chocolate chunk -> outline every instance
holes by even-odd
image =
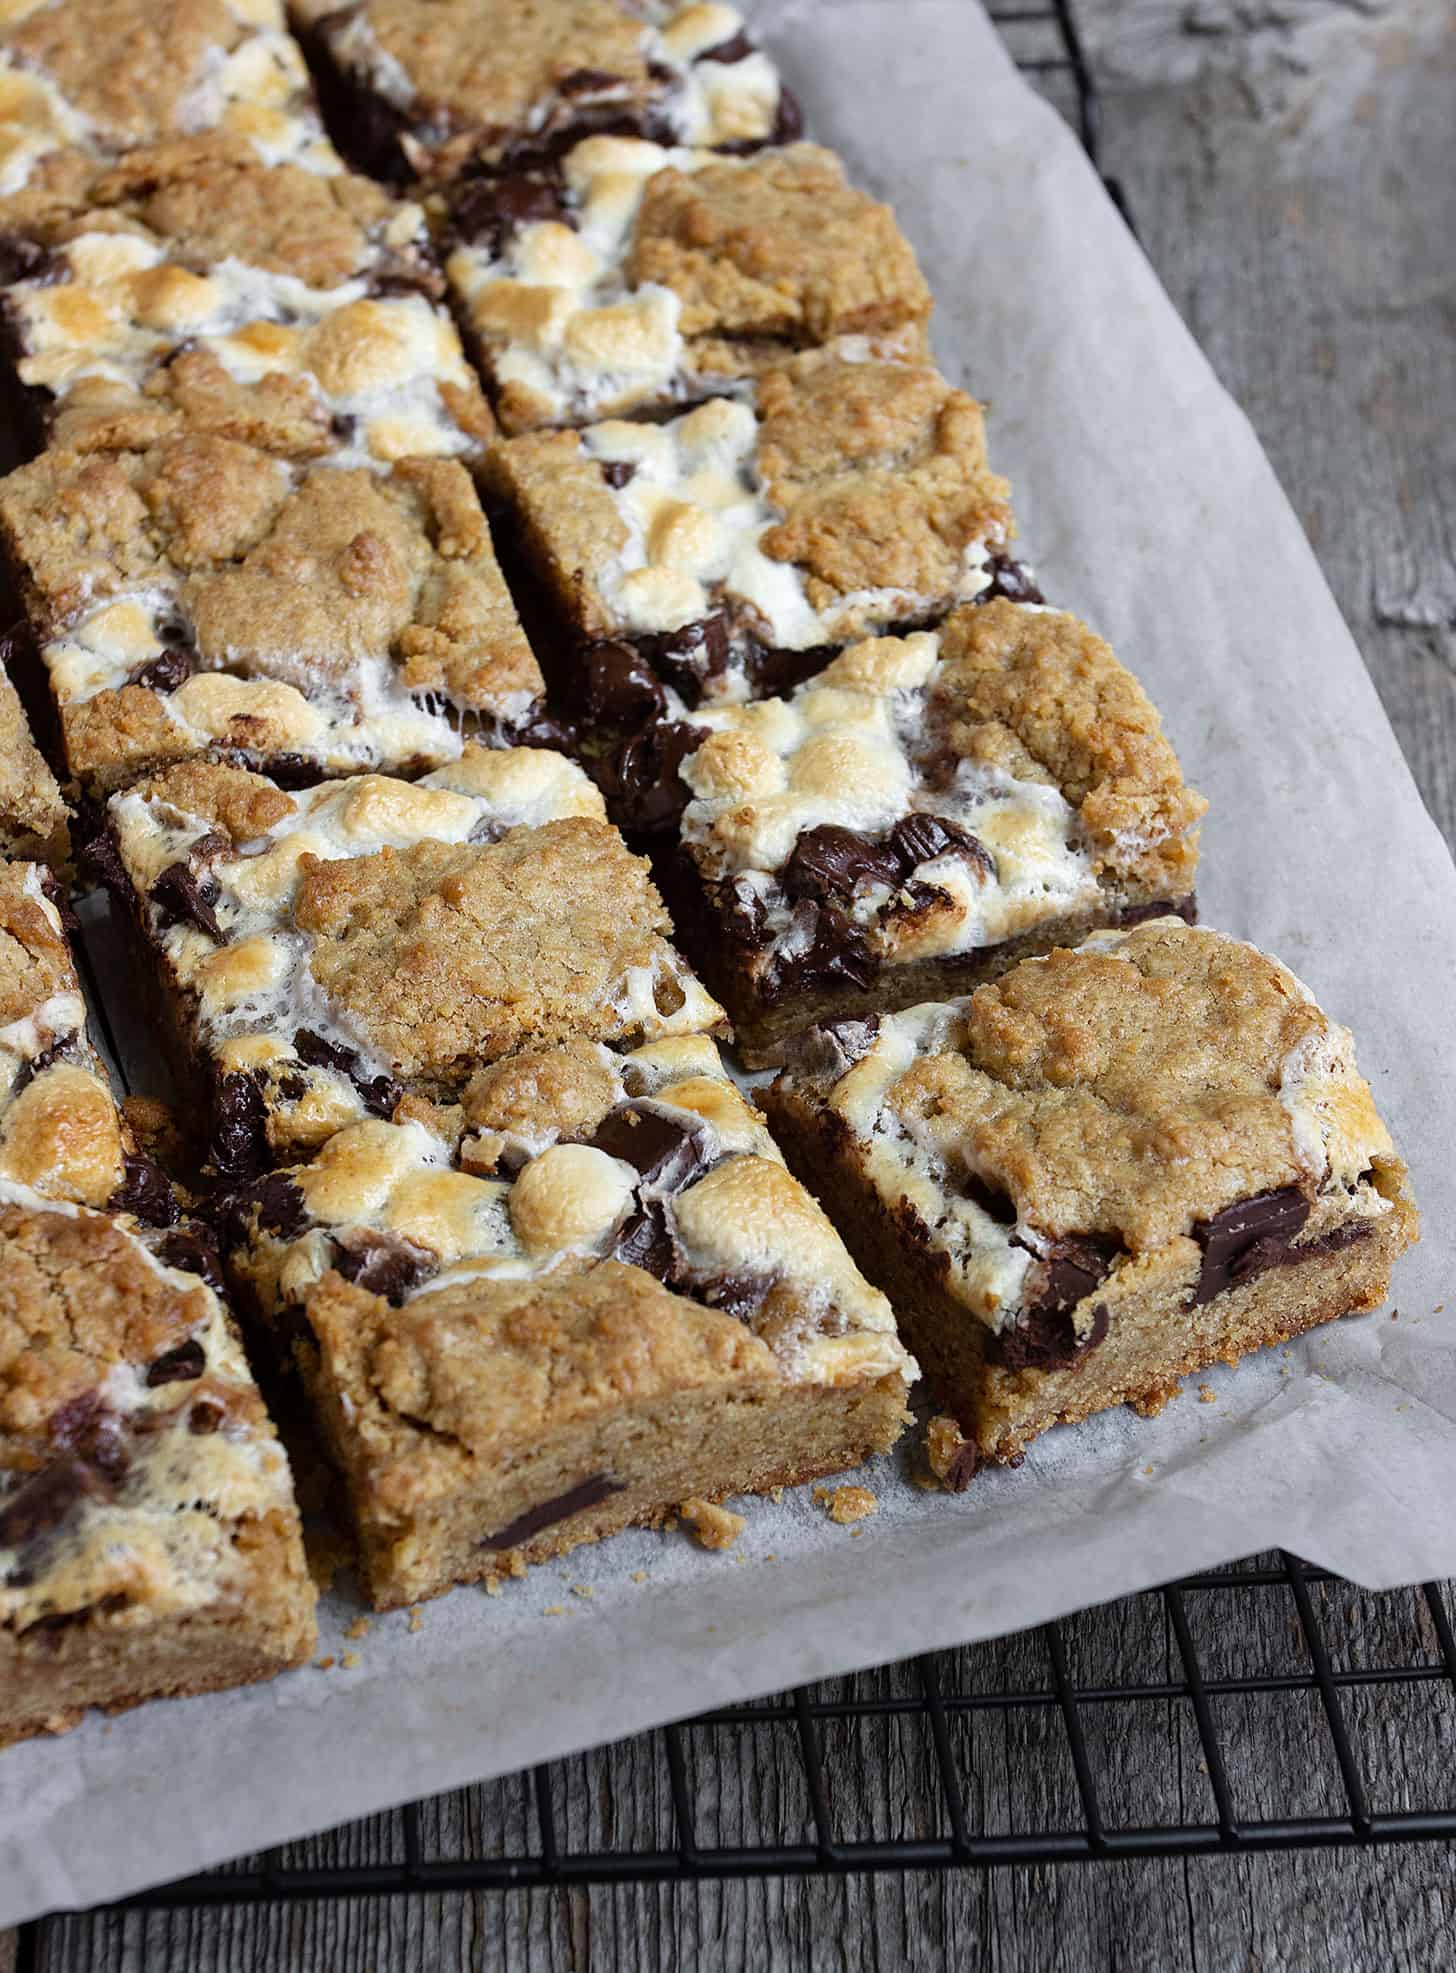
[[[677,1248],[666,1223],[665,1209],[659,1200],[649,1200],[624,1223],[617,1236],[610,1257],[624,1265],[640,1267],[665,1284],[671,1285],[678,1266]]]
[[[212,880],[200,878],[188,862],[178,861],[166,867],[152,885],[149,896],[158,909],[161,929],[184,923],[193,924],[216,942],[221,943],[224,936],[213,908],[220,894],[218,885]]]
[[[223,1292],[224,1284],[216,1249],[211,1239],[196,1224],[171,1230],[155,1245],[153,1251],[164,1265],[197,1275],[218,1293]]]
[[[438,1270],[437,1256],[400,1237],[357,1227],[335,1238],[333,1265],[339,1273],[362,1289],[399,1305],[413,1288]]]
[[[0,285],[8,287],[22,281],[51,284],[70,276],[65,256],[58,255],[35,240],[20,233],[6,230],[0,233]]]
[[[285,1242],[298,1238],[311,1225],[302,1190],[286,1173],[271,1172],[224,1197],[216,1209],[222,1239],[229,1250],[245,1246],[256,1232],[270,1234]]]
[[[611,72],[589,67],[582,67],[567,73],[557,82],[557,90],[564,96],[575,96],[585,94],[600,94],[605,90],[619,87],[623,79]]]
[[[95,1475],[80,1458],[63,1457],[26,1480],[0,1509],[0,1547],[20,1549],[59,1526],[78,1502],[101,1492]]]
[[[167,648],[157,656],[137,667],[128,676],[126,683],[169,695],[179,688],[195,671],[195,657],[186,648]]]
[[[797,97],[787,86],[781,86],[779,99],[771,141],[774,145],[785,145],[798,139],[803,134],[804,124],[803,112]]]
[[[976,603],[984,603],[998,597],[1021,604],[1043,604],[1045,599],[1027,565],[1007,556],[993,554],[987,564],[990,575],[990,582],[975,598]]]
[[[692,795],[678,772],[683,760],[700,746],[706,731],[681,721],[658,721],[623,742],[596,770],[596,779],[619,827],[638,834],[657,834],[675,826]]]
[[[754,45],[746,32],[741,30],[733,36],[699,53],[696,60],[720,63],[735,63],[741,61],[756,52]]]
[[[680,1190],[707,1168],[709,1134],[706,1124],[670,1114],[647,1101],[637,1100],[617,1105],[600,1123],[590,1142],[596,1148],[635,1167],[643,1185],[668,1194]]]
[[[621,640],[602,640],[586,646],[567,683],[571,715],[586,722],[629,728],[640,728],[666,710],[666,696],[661,682],[640,650]]]
[[[188,1430],[191,1435],[197,1436],[214,1434],[221,1426],[226,1416],[225,1406],[216,1398],[201,1398],[191,1407],[188,1417]]]
[[[745,1322],[758,1313],[774,1285],[773,1277],[739,1271],[697,1285],[695,1291],[698,1298],[709,1307]]]
[[[480,1546],[492,1550],[507,1549],[522,1543],[560,1521],[599,1504],[624,1489],[624,1484],[606,1472],[584,1478],[560,1494],[524,1511],[504,1528],[482,1539]]]
[[[1016,1323],[991,1339],[989,1353],[1007,1370],[1063,1368],[1081,1359],[1104,1340],[1110,1323],[1105,1305],[1095,1306],[1087,1335],[1079,1337],[1073,1325],[1070,1309],[1045,1306],[1025,1311]]]
[[[148,1368],[146,1379],[147,1386],[153,1388],[172,1382],[192,1381],[202,1376],[205,1368],[205,1354],[202,1343],[197,1338],[191,1338],[154,1360]]]
[[[214,1123],[209,1151],[217,1171],[225,1178],[248,1178],[261,1169],[266,1161],[266,1110],[261,1090],[250,1074],[235,1072],[223,1075],[217,1082],[213,1105]]]
[[[578,735],[574,724],[548,710],[544,702],[537,699],[520,719],[501,722],[498,730],[502,741],[513,746],[532,747],[572,753],[578,745]],[[472,829],[471,840],[486,840]]]
[[[777,954],[763,985],[765,998],[772,1000],[787,993],[812,988],[868,987],[876,975],[879,965],[863,933],[839,910],[804,898],[793,906],[789,934],[793,949]]]
[[[1100,1235],[1082,1235],[1063,1238],[1052,1243],[1029,1275],[1025,1314],[1069,1313],[1102,1283],[1123,1250],[1116,1238]]]
[[[731,628],[727,614],[720,612],[691,622],[677,630],[640,638],[638,646],[660,676],[675,686],[690,707],[698,704],[704,685],[726,669],[732,645]]]
[[[859,882],[896,884],[902,875],[900,859],[892,849],[842,825],[821,824],[800,833],[780,879],[787,893],[793,898],[848,899]]]
[[[945,1490],[957,1494],[966,1491],[978,1468],[978,1451],[975,1441],[971,1439],[963,1439],[949,1459],[944,1472],[938,1475]]]
[[[143,1155],[127,1154],[124,1161],[125,1177],[108,1202],[110,1210],[130,1213],[143,1223],[158,1228],[174,1224],[179,1217],[179,1207],[170,1182],[154,1161]]]
[[[988,879],[996,876],[995,858],[974,835],[951,821],[925,811],[917,811],[897,822],[889,833],[889,844],[907,872],[954,851],[959,852]]]
[[[575,225],[574,219],[564,205],[560,177],[553,172],[526,171],[461,181],[449,195],[449,216],[455,236],[463,242],[482,245],[495,257],[501,253],[510,234],[529,224],[550,220]]]
[[[767,943],[766,930],[767,908],[762,891],[744,876],[737,876],[720,892],[718,900],[724,927],[731,937],[752,949],[760,949]]]
[[[1275,1264],[1309,1217],[1311,1203],[1297,1187],[1287,1186],[1238,1201],[1208,1219],[1195,1224],[1191,1232],[1204,1253],[1200,1273],[1192,1295],[1192,1306],[1207,1303],[1223,1290]]]
[[[741,660],[753,697],[781,696],[824,667],[836,654],[837,646],[825,645],[800,650],[768,645],[750,639],[742,641]]]
[[[880,1020],[878,1015],[871,1014],[862,1017],[822,1023],[808,1030],[799,1038],[795,1058],[809,1074],[831,1076],[837,1080],[870,1051],[879,1032]]]
[[[48,1434],[58,1450],[79,1458],[98,1475],[113,1483],[121,1479],[127,1467],[127,1454],[119,1420],[97,1391],[84,1393],[61,1407],[48,1421]]]
[[[615,490],[620,490],[630,483],[637,470],[633,462],[625,460],[603,460],[601,464],[602,476],[608,486]]]
[[[293,1038],[294,1053],[308,1066],[329,1069],[346,1077],[356,1090],[367,1111],[388,1120],[392,1116],[402,1094],[399,1084],[388,1075],[368,1076],[360,1072],[358,1052],[344,1044],[331,1042],[311,1029],[299,1028]]]
[[[301,789],[314,785],[320,778],[319,763],[298,753],[284,752],[267,756],[267,773],[277,786],[285,790]]]
[[[1191,894],[1180,900],[1156,901],[1124,907],[1117,915],[1116,923],[1121,928],[1129,928],[1150,920],[1165,916],[1177,916],[1190,926],[1197,922],[1197,898]]]

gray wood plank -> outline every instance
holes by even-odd
[[[1294,0],[1266,10],[1218,0],[1080,0],[1105,99],[1108,164],[1126,184],[1145,245],[1177,304],[1260,432],[1350,620],[1433,814],[1456,840],[1456,399],[1449,241],[1456,233],[1456,41],[1447,0]],[[387,1967],[410,1973],[476,1968],[582,1973],[715,1967],[887,1969],[952,1964],[968,1973],[1285,1969],[1451,1965],[1456,1924],[1450,1845],[1376,1850],[838,1880],[746,1880],[217,1913],[56,1920],[41,1930],[38,1965],[46,1973],[128,1973],[174,1965],[198,1973]],[[952,1718],[951,1736],[973,1833],[1080,1821],[1066,1739],[1055,1714],[1030,1709]],[[1205,1756],[1188,1706],[1084,1709],[1101,1811],[1112,1827],[1213,1815]],[[1341,1780],[1318,1701],[1298,1692],[1214,1705],[1220,1744],[1242,1816],[1340,1812]],[[688,1737],[686,1769],[700,1843],[807,1836],[810,1810],[792,1730],[763,1726]],[[846,1837],[936,1834],[945,1826],[931,1752],[918,1721],[881,1720],[860,1728],[826,1727],[823,1753],[837,1833]],[[1343,1701],[1375,1808],[1428,1807],[1456,1749],[1456,1694],[1434,1685],[1351,1689]],[[653,1735],[567,1763],[558,1814],[568,1841],[648,1846],[672,1835],[660,1741]],[[1190,1597],[1188,1618],[1208,1674],[1310,1670],[1287,1588]],[[1085,1684],[1178,1677],[1178,1655],[1162,1602],[1141,1599],[1086,1614],[1064,1629],[1073,1676]],[[1435,1652],[1428,1619],[1414,1595],[1367,1596],[1340,1584],[1314,1598],[1338,1665],[1373,1669]],[[533,1842],[530,1809],[519,1783],[498,1783],[429,1803],[421,1820],[429,1854],[522,1849]],[[1033,1635],[952,1656],[945,1680],[1010,1691],[1046,1687],[1042,1641]],[[400,1829],[389,1817],[297,1847],[312,1862],[398,1853]],[[913,1692],[913,1670],[893,1666],[848,1683],[859,1697]]]

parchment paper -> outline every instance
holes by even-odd
[[[1204,917],[1279,953],[1357,1033],[1361,1063],[1414,1170],[1427,1235],[1397,1275],[1398,1311],[1332,1325],[1296,1347],[1208,1377],[1216,1403],[1188,1395],[1153,1422],[1118,1414],[1040,1440],[1018,1473],[985,1473],[962,1498],[919,1492],[904,1478],[919,1444],[869,1470],[881,1509],[856,1540],[802,1496],[749,1504],[749,1525],[734,1555],[708,1555],[679,1535],[633,1534],[538,1571],[494,1600],[471,1588],[425,1607],[417,1635],[396,1612],[352,1646],[341,1635],[361,1607],[341,1592],[326,1600],[321,1652],[357,1651],[354,1669],[307,1670],[246,1692],[156,1706],[0,1754],[0,1924],[58,1906],[93,1904],[275,1841],[749,1695],[1029,1624],[1277,1544],[1376,1588],[1456,1571],[1456,1297],[1450,1277],[1456,1154],[1449,1109],[1456,877],[1310,551],[1246,422],[1215,381],[1065,126],[1024,87],[973,0],[791,0],[756,10],[818,137],[842,151],[860,181],[895,203],[936,289],[938,351],[952,375],[992,403],[992,456],[1015,483],[1024,542],[1054,600],[1085,613],[1149,685],[1193,779],[1213,800],[1200,888]]]

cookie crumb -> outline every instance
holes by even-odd
[[[774,1486],[769,1489],[769,1497],[772,1503],[776,1505],[781,1503],[783,1499],[785,1490],[783,1486]]]
[[[932,1474],[946,1491],[959,1493],[967,1488],[977,1469],[977,1450],[974,1440],[966,1439],[955,1417],[941,1414],[929,1419],[926,1429],[926,1452]]]
[[[558,1616],[566,1613],[566,1606],[561,1604],[556,1604],[545,1607],[543,1614],[547,1616]]]
[[[648,1580],[648,1572],[644,1569],[639,1569],[632,1572],[631,1580],[636,1583],[641,1583]]]
[[[361,1661],[360,1654],[350,1651],[344,1653],[340,1662],[343,1669],[352,1669],[357,1668]]]
[[[714,1550],[726,1550],[734,1545],[746,1525],[746,1516],[695,1497],[680,1503],[681,1518],[690,1525],[698,1541],[703,1547]]]
[[[361,1640],[368,1635],[371,1625],[371,1619],[366,1616],[360,1616],[349,1626],[345,1633],[346,1637],[352,1640]]]
[[[572,1594],[584,1600],[591,1600],[595,1594],[595,1590],[591,1585],[583,1583],[575,1583],[570,1586]]]
[[[1203,1382],[1199,1387],[1199,1403],[1204,1404],[1214,1404],[1217,1400],[1217,1392],[1213,1386]]]
[[[1149,1477],[1153,1475],[1155,1470],[1153,1464],[1149,1463],[1142,1468],[1143,1475]]]
[[[326,1655],[314,1660],[314,1667],[322,1671],[330,1670],[334,1667],[336,1660],[333,1655]]]
[[[409,1610],[408,1631],[412,1633],[419,1633],[423,1628],[422,1615],[419,1607],[415,1606]]]
[[[843,1485],[833,1488],[820,1485],[813,1489],[813,1500],[825,1507],[828,1517],[838,1525],[846,1525],[866,1519],[878,1512],[878,1500],[869,1489],[854,1485]]]

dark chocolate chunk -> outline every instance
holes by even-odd
[[[96,1476],[82,1459],[65,1456],[28,1478],[0,1509],[0,1547],[22,1548],[59,1526],[77,1503],[100,1492]]]
[[[731,628],[727,614],[720,612],[686,624],[677,630],[640,638],[639,647],[658,674],[676,687],[690,707],[697,704],[706,683],[726,670],[731,648]]]
[[[147,1370],[146,1384],[153,1388],[172,1382],[192,1381],[202,1376],[205,1368],[205,1354],[202,1343],[197,1338],[191,1338],[153,1361]]]
[[[594,1147],[635,1167],[644,1185],[666,1193],[679,1191],[707,1168],[708,1129],[704,1123],[688,1120],[685,1113],[672,1115],[648,1101],[636,1100],[617,1105],[602,1121],[590,1141]]]
[[[700,53],[695,59],[702,61],[710,61],[720,63],[735,63],[745,59],[756,51],[753,43],[745,31],[741,30],[733,36]]]
[[[963,1439],[952,1455],[944,1473],[939,1475],[942,1485],[948,1492],[961,1493],[967,1489],[978,1468],[978,1449],[973,1439]]]
[[[32,1082],[69,1054],[77,1038],[72,1034],[54,1041],[36,1055],[21,1062],[9,1086],[8,1100],[12,1101]]]
[[[246,1244],[255,1232],[272,1234],[284,1242],[296,1239],[309,1227],[310,1220],[301,1189],[286,1173],[272,1172],[222,1198],[217,1209],[217,1218],[224,1243],[230,1251]]]
[[[564,205],[559,173],[538,170],[462,180],[449,195],[449,216],[455,236],[463,242],[484,246],[493,256],[500,254],[509,236],[525,225],[550,219],[574,226],[575,221]]]
[[[370,1229],[356,1228],[335,1237],[333,1263],[338,1272],[364,1290],[399,1305],[411,1290],[438,1269],[438,1260],[431,1253],[402,1238]]]
[[[753,949],[761,949],[767,942],[765,929],[767,909],[763,893],[746,878],[740,875],[732,880],[718,895],[725,930],[738,942]]]
[[[1156,901],[1125,907],[1118,912],[1116,922],[1120,928],[1129,928],[1150,920],[1165,916],[1177,916],[1190,925],[1197,923],[1197,898],[1191,894],[1180,900]]]
[[[224,1178],[249,1178],[266,1164],[266,1109],[261,1090],[249,1073],[234,1072],[223,1075],[217,1082],[213,1106],[213,1130],[209,1148],[211,1160]]]
[[[741,660],[753,697],[781,696],[824,667],[835,656],[837,647],[826,645],[799,650],[765,644],[750,639],[743,642]]]
[[[129,674],[126,682],[131,685],[142,687],[164,694],[170,694],[179,688],[195,671],[195,656],[185,648],[171,647],[136,668]]]
[[[266,765],[268,776],[283,790],[300,789],[314,785],[320,779],[320,767],[318,762],[296,753],[286,752],[267,755]]]
[[[787,87],[781,85],[779,99],[771,140],[774,145],[787,145],[803,135],[804,123],[802,108],[795,93]]]
[[[620,490],[630,483],[636,472],[636,464],[627,460],[602,460],[601,465],[602,476],[608,486],[615,490]]]
[[[106,1404],[98,1391],[84,1393],[61,1407],[48,1421],[48,1434],[58,1450],[75,1456],[110,1483],[119,1481],[127,1469],[127,1452],[118,1417]]]
[[[750,1321],[758,1312],[774,1286],[773,1278],[747,1272],[737,1272],[695,1285],[696,1297],[709,1307],[745,1322]]]
[[[842,825],[822,824],[801,832],[782,874],[783,887],[791,897],[843,900],[851,896],[858,882],[894,884],[902,874],[900,859],[892,849]]]
[[[1206,1220],[1195,1224],[1191,1232],[1203,1251],[1202,1267],[1192,1295],[1192,1306],[1203,1305],[1225,1289],[1276,1263],[1310,1215],[1310,1202],[1296,1186],[1286,1186],[1236,1202]]]
[[[597,1505],[624,1489],[624,1484],[607,1473],[600,1473],[585,1478],[560,1494],[526,1510],[502,1529],[483,1538],[480,1545],[489,1550],[507,1549],[522,1543],[564,1519]]]
[[[224,1286],[216,1249],[211,1239],[196,1224],[172,1229],[155,1243],[153,1250],[164,1265],[195,1274],[220,1294]]]
[[[704,730],[681,721],[658,721],[624,741],[596,770],[596,778],[616,823],[630,832],[644,835],[660,833],[676,824],[692,795],[678,772],[683,760],[697,749],[705,735]]]
[[[877,975],[878,963],[863,933],[837,908],[805,898],[795,904],[791,917],[790,932],[792,951],[777,954],[762,987],[766,999],[775,999],[791,992],[814,988],[867,987]]]
[[[987,878],[995,878],[996,866],[993,856],[973,834],[949,820],[925,811],[917,811],[897,822],[890,831],[889,843],[908,873],[920,865],[943,856],[952,851],[959,852]]]
[[[1028,1276],[1025,1314],[1070,1313],[1080,1301],[1095,1290],[1107,1276],[1123,1249],[1115,1238],[1101,1235],[1068,1236],[1052,1243]]]
[[[152,1159],[138,1154],[127,1154],[124,1161],[125,1177],[108,1202],[110,1210],[129,1213],[145,1224],[159,1228],[173,1225],[180,1216],[178,1204],[169,1180]]]
[[[832,1076],[837,1080],[869,1052],[878,1034],[880,1022],[879,1015],[872,1014],[861,1017],[822,1023],[808,1030],[799,1039],[795,1058],[809,1074]]]
[[[213,880],[201,878],[187,861],[178,861],[166,867],[153,883],[149,896],[158,909],[161,929],[184,923],[191,923],[215,941],[221,944],[223,936],[214,908],[220,893],[218,885]]]
[[[659,1200],[649,1200],[624,1223],[618,1234],[610,1257],[625,1265],[640,1267],[665,1284],[671,1284],[678,1265],[676,1245],[667,1226],[664,1207]]]
[[[990,574],[990,582],[975,598],[976,603],[984,603],[998,597],[1020,604],[1043,604],[1046,600],[1027,565],[1005,555],[992,555],[987,564]]]
[[[311,1029],[299,1028],[293,1038],[294,1053],[308,1066],[329,1069],[346,1077],[354,1087],[367,1110],[387,1120],[391,1117],[402,1093],[399,1084],[388,1075],[368,1076],[360,1072],[358,1052],[344,1044],[331,1042]]]
[[[1009,1370],[1064,1368],[1084,1357],[1105,1339],[1110,1324],[1106,1307],[1099,1303],[1093,1310],[1090,1328],[1085,1336],[1079,1338],[1073,1324],[1070,1308],[1038,1307],[1024,1312],[1018,1321],[990,1340],[990,1355]]]
[[[32,238],[18,232],[0,230],[0,285],[8,287],[22,281],[51,284],[69,277],[69,268],[64,256],[56,254]]]
[[[666,710],[664,686],[640,650],[621,640],[603,640],[584,646],[578,665],[567,680],[571,714],[580,720],[623,728],[640,728]]]
[[[575,96],[585,94],[599,94],[606,90],[620,87],[622,78],[608,71],[589,67],[583,67],[566,73],[557,83],[558,92],[565,96]]]

